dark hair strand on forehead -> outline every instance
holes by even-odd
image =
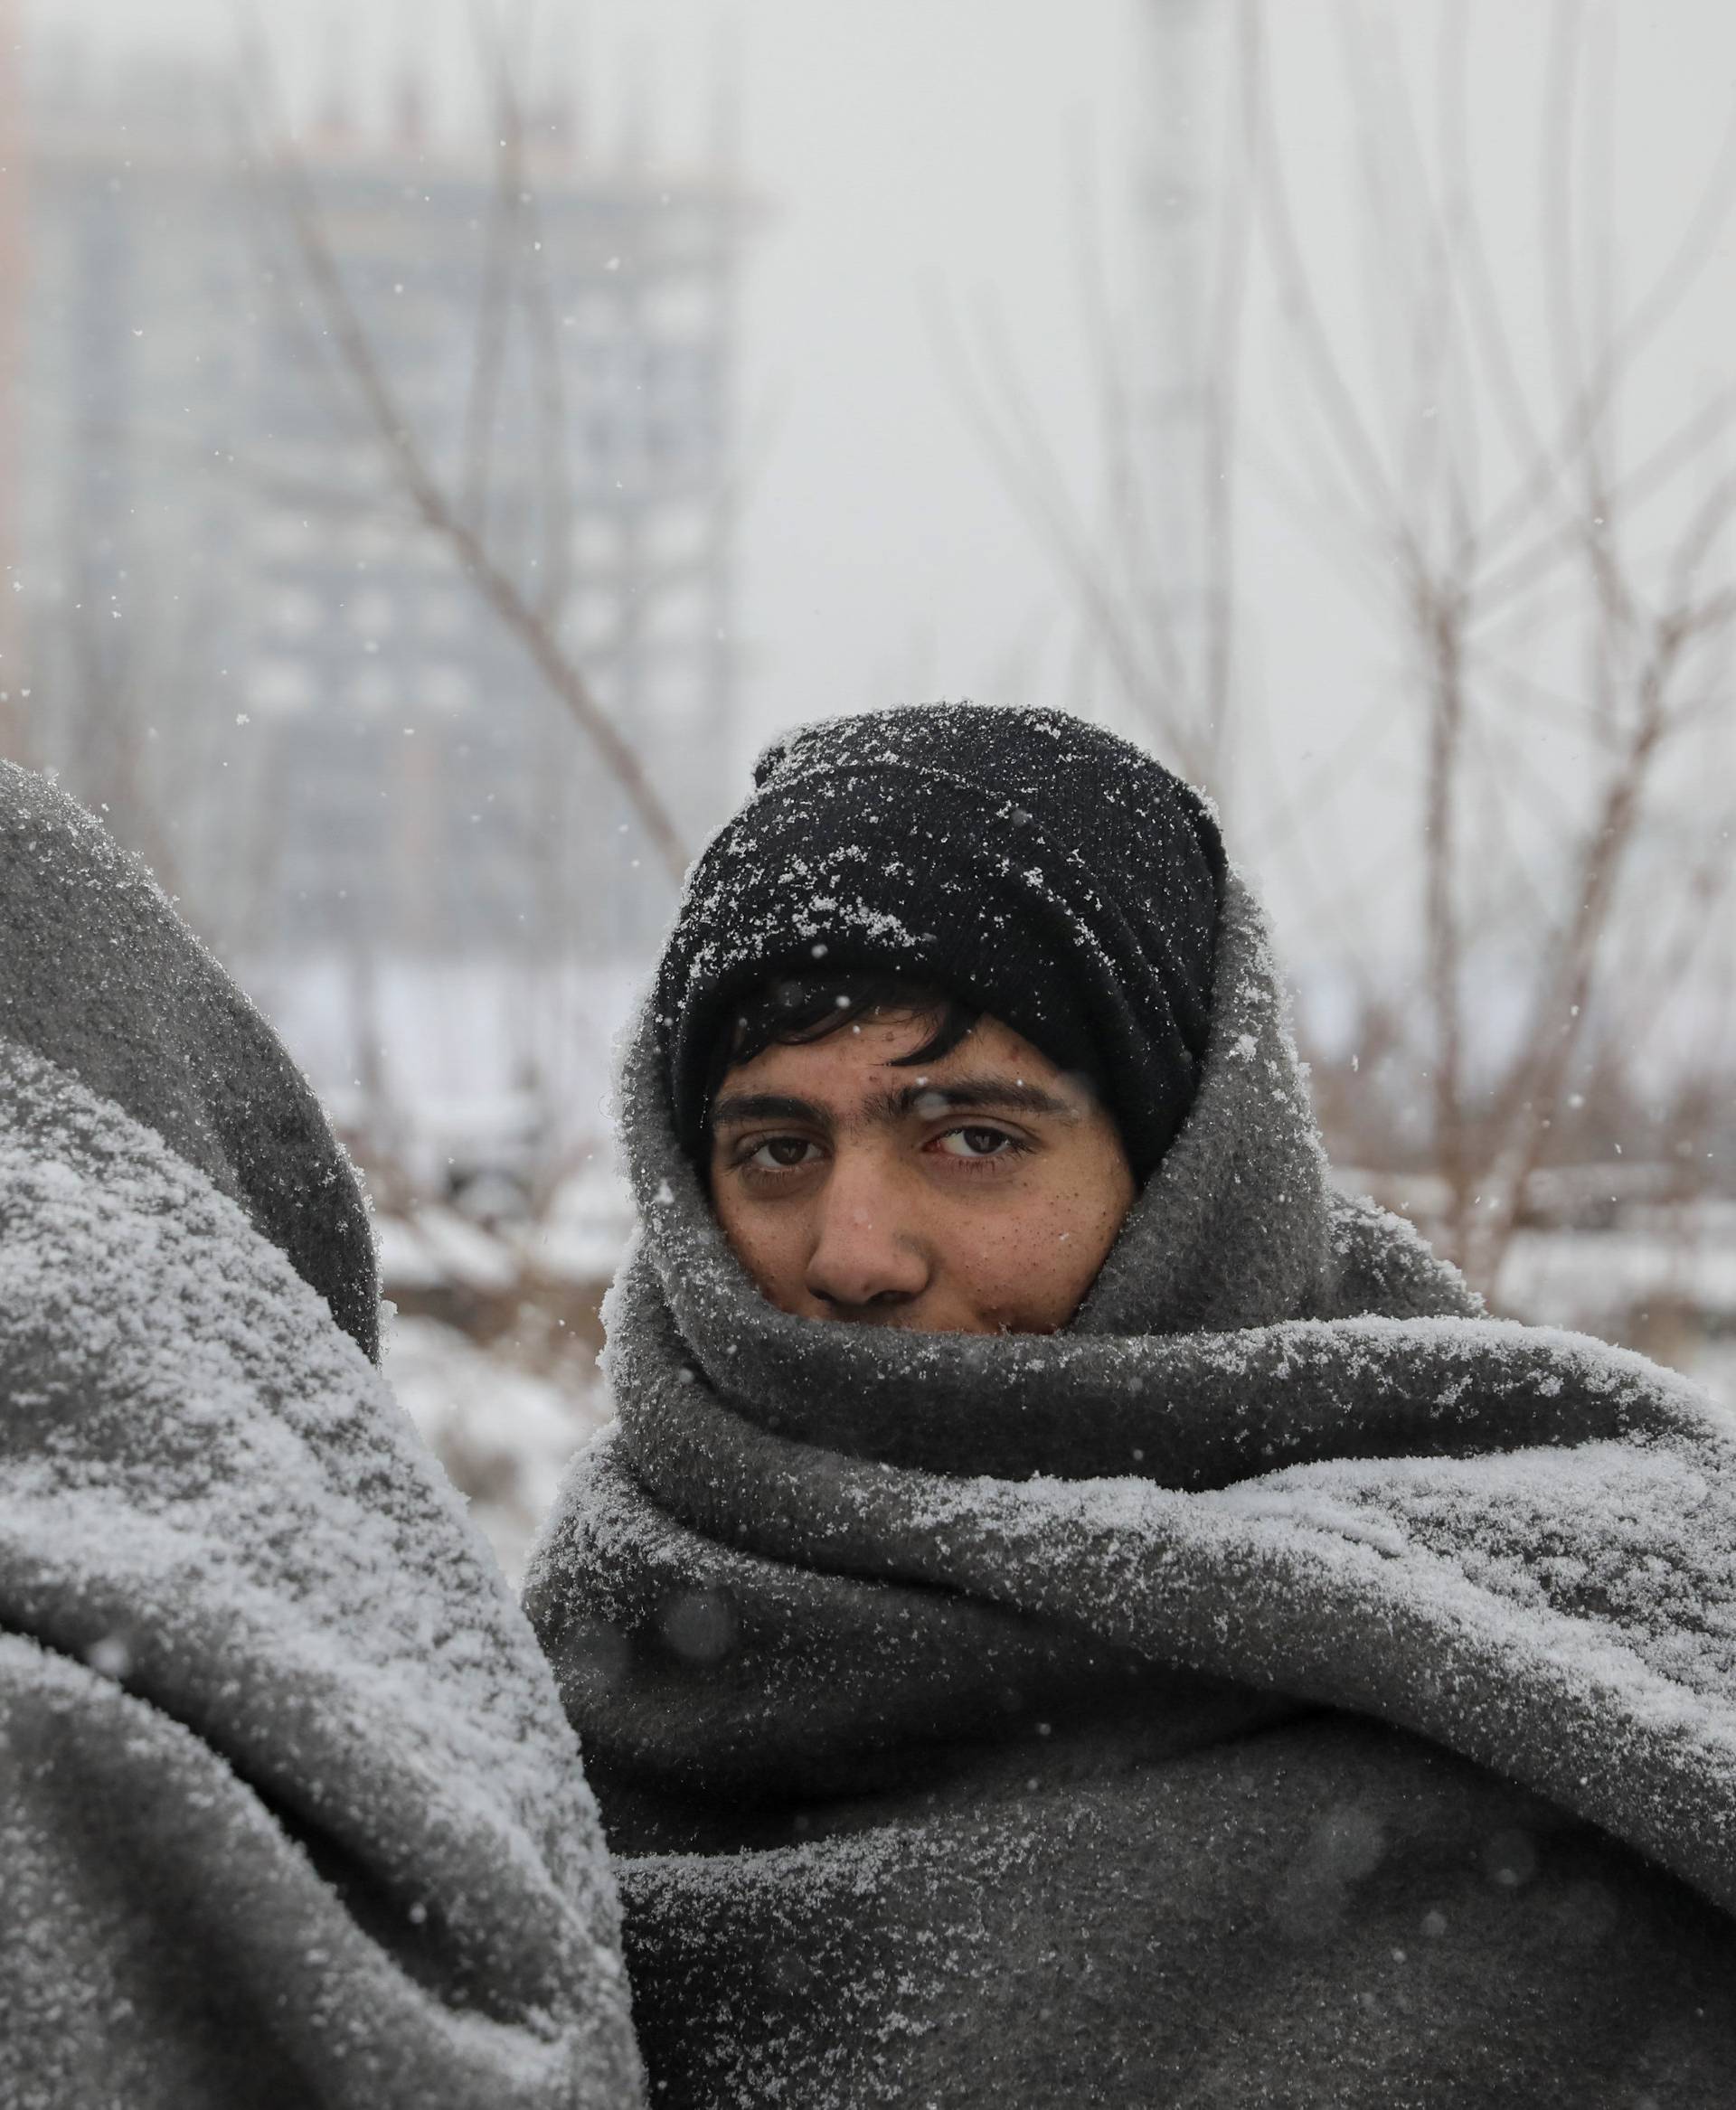
[[[886,970],[778,975],[749,989],[728,1011],[712,1049],[706,1090],[708,1110],[727,1071],[750,1062],[772,1045],[804,1045],[820,1041],[868,1016],[906,1016],[931,1023],[931,1031],[919,1046],[896,1060],[896,1068],[939,1061],[960,1044],[979,1021],[981,1011],[936,987]]]

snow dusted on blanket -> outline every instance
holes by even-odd
[[[641,2099],[612,1881],[575,1744],[542,1660],[493,1559],[371,1361],[373,1269],[354,1178],[304,1089],[275,1100],[283,1053],[149,882],[70,802],[14,770],[0,772],[0,855],[9,920],[0,939],[0,2100],[8,2105],[417,2106],[621,2106]],[[67,1066],[89,1058],[100,1088]]]
[[[1205,1080],[1190,1120],[1139,1202],[1079,1323],[1064,1337],[983,1339],[813,1324],[772,1311],[732,1261],[671,1129],[648,1024],[629,1060],[622,1110],[644,1230],[611,1305],[609,1369],[621,1423],[579,1462],[532,1568],[526,1603],[560,1668],[570,1709],[599,1750],[694,1789],[894,1736],[901,1680],[939,1689],[992,1633],[999,1663],[1171,1666],[1378,1718],[1527,1785],[1736,1910],[1736,1455],[1728,1422],[1693,1385],[1596,1342],[1482,1320],[1462,1283],[1391,1217],[1334,1201],[1256,908],[1231,881]],[[712,1611],[719,1649],[624,1676],[618,1645],[684,1594]],[[868,1642],[840,1676],[848,1641],[902,1624],[903,1653]]]
[[[0,1032],[69,1073],[165,1138],[174,1151],[240,1205],[255,1226],[327,1300],[340,1326],[377,1356],[379,1298],[371,1230],[360,1185],[317,1101],[265,1020],[183,922],[150,873],[49,780],[0,760]]]
[[[252,2057],[299,2073],[309,2100],[362,2104],[615,2104],[632,2099],[634,2062],[618,1957],[614,1896],[570,1731],[500,1574],[375,1371],[283,1257],[158,1138],[45,1062],[0,1040],[7,1120],[0,1145],[0,1702],[5,1735],[0,1843],[10,1876],[0,1926],[0,2094],[9,2103],[79,2100],[91,2073],[180,2072],[168,2012],[137,1990],[203,1918],[205,1944],[181,1960],[207,1976],[242,2045],[251,2016],[272,2018]],[[118,1855],[156,1870],[156,1884],[93,1907]],[[166,2085],[137,2078],[129,2103],[176,2100]],[[114,2011],[91,2005],[84,1971],[110,1985]],[[76,1778],[80,1792],[55,1816],[46,1806]]]

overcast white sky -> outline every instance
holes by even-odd
[[[963,424],[935,354],[932,313],[997,306],[1045,431],[1088,495],[1094,476],[1092,381],[1077,315],[1080,172],[1095,182],[1121,267],[1144,89],[1132,33],[1137,0],[596,0],[571,8],[544,0],[590,78],[599,136],[608,143],[631,82],[644,83],[668,155],[694,155],[719,48],[731,48],[741,83],[745,173],[770,209],[749,268],[742,322],[744,418],[769,422],[743,532],[741,624],[748,655],[743,747],[789,719],[936,695],[1070,702],[1073,604]],[[1241,591],[1247,660],[1264,711],[1241,818],[1250,831],[1300,785],[1312,801],[1301,834],[1326,839],[1336,890],[1363,893],[1415,825],[1401,745],[1380,736],[1403,725],[1395,649],[1323,557],[1327,531],[1259,492]],[[1592,0],[1589,14],[1614,21],[1618,158],[1609,180],[1628,243],[1617,294],[1642,281],[1681,224],[1736,98],[1736,13],[1722,0]],[[1371,354],[1348,353],[1353,384],[1373,391],[1380,356],[1363,306],[1368,232],[1348,203],[1346,179],[1373,113],[1345,97],[1342,34],[1359,12],[1331,0],[1280,0],[1275,71],[1293,203],[1330,325]],[[1524,310],[1541,277],[1536,199],[1538,58],[1552,12],[1539,0],[1473,0],[1470,77],[1476,179],[1522,362],[1533,372],[1544,355]],[[458,125],[473,64],[465,0],[279,0],[264,12],[292,73],[308,79],[336,22],[344,67],[375,89],[400,49],[429,55]],[[31,26],[75,25],[110,50],[173,38],[215,49],[229,33],[232,0],[33,0]],[[1709,289],[1671,341],[1645,423],[1708,387],[1735,344],[1731,235],[1725,233]],[[1250,391],[1250,417],[1277,453],[1293,438],[1298,387],[1269,313],[1270,354]],[[1310,775],[1348,739],[1377,758],[1342,795]],[[1270,855],[1280,918],[1298,929],[1295,829]],[[1424,71],[1433,5],[1403,0],[1401,41]]]

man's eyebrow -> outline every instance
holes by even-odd
[[[1020,1078],[989,1076],[957,1079],[939,1085],[922,1079],[881,1091],[867,1100],[849,1126],[902,1120],[914,1114],[926,1119],[958,1111],[1022,1113],[1076,1121],[1081,1113],[1078,1106]],[[720,1097],[711,1107],[710,1123],[713,1130],[760,1122],[790,1121],[830,1133],[837,1124],[826,1107],[792,1096],[736,1093]]]
[[[831,1117],[826,1109],[794,1097],[761,1094],[731,1094],[713,1102],[709,1117],[713,1127],[765,1120],[794,1121],[826,1129],[832,1126]]]
[[[939,1085],[924,1079],[879,1095],[869,1109],[870,1116],[901,1117],[914,1112],[926,1116],[951,1111],[984,1111],[1021,1112],[1077,1120],[1080,1111],[1076,1104],[1018,1078],[989,1076],[955,1079]]]

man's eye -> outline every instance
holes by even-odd
[[[792,1169],[810,1162],[809,1152],[817,1153],[817,1146],[807,1139],[792,1136],[777,1136],[764,1140],[742,1161],[745,1164],[760,1169]]]
[[[1005,1132],[991,1127],[972,1126],[960,1127],[946,1132],[936,1139],[942,1152],[950,1155],[972,1158],[982,1158],[1011,1154],[1015,1140]]]

